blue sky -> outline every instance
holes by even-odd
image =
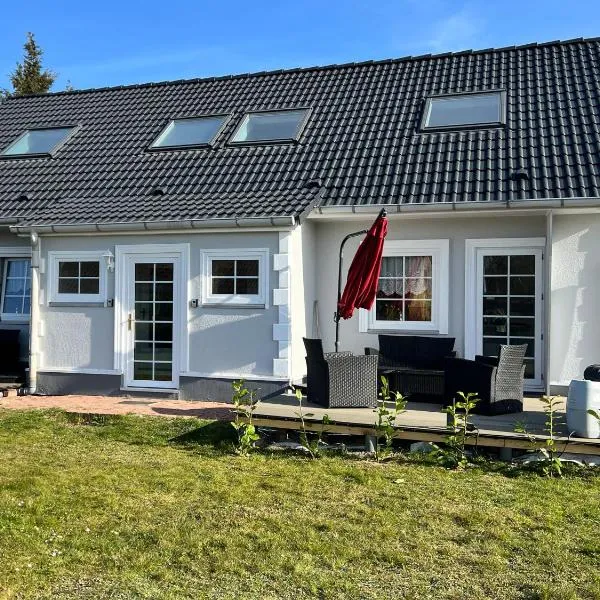
[[[27,31],[33,31],[45,52],[45,64],[60,73],[54,89],[63,89],[68,79],[77,88],[103,86],[375,59],[476,48],[481,48],[600,35],[600,2],[596,0],[476,0],[468,2],[436,0],[312,0],[280,1],[132,0],[88,2],[84,0],[30,0],[26,2],[5,2],[2,8],[2,35],[0,39],[0,87],[9,87],[8,75],[22,55],[22,45]]]

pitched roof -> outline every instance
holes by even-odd
[[[0,150],[10,143],[28,127],[79,124],[81,129],[51,158],[0,160],[0,218],[19,216],[26,223],[61,223],[278,216],[297,216],[317,201],[326,206],[413,203],[487,202],[539,198],[600,197],[600,38],[359,63],[11,98],[0,105]],[[419,126],[426,97],[437,93],[505,89],[508,103],[505,127],[422,133]],[[227,141],[247,110],[312,107],[310,118],[299,143],[228,147]],[[215,113],[233,113],[226,127],[211,148],[152,152],[146,150],[170,119]],[[510,174],[522,169],[530,180],[513,180]],[[154,185],[163,188],[165,196],[149,196]],[[321,190],[306,183],[320,180]],[[24,192],[29,199],[16,200]]]

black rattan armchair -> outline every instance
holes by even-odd
[[[524,360],[527,345],[501,345],[498,358],[477,356],[474,361],[456,358],[446,358],[445,363],[445,388],[444,399],[446,405],[451,405],[454,398],[458,400],[457,394],[460,390],[465,393],[472,392],[477,393],[480,400],[473,412],[483,414],[494,415],[518,412],[522,412],[523,408]]]
[[[307,373],[307,398],[309,402],[332,408],[339,407],[365,408],[377,406],[377,356],[355,356],[348,352],[330,353],[324,354],[321,339],[303,339],[306,351]]]

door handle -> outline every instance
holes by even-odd
[[[132,317],[132,313],[129,313],[128,316],[128,330],[131,331],[132,329],[132,323],[134,319]]]

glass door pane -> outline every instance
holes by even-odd
[[[151,262],[135,263],[134,270],[134,330],[133,377],[134,381],[173,382],[173,342],[174,310],[173,301],[174,263]]]
[[[482,292],[482,354],[497,356],[501,344],[528,344],[525,362],[525,378],[534,380],[538,371],[536,361],[540,360],[536,353],[536,332],[540,316],[537,309],[539,302],[536,291],[536,254],[514,254],[506,255],[483,255]]]

